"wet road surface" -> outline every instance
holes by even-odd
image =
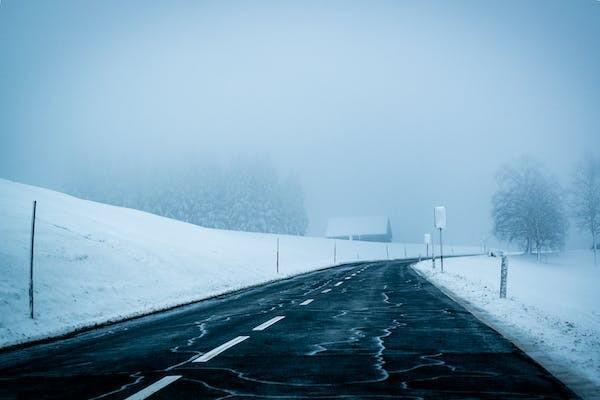
[[[270,399],[304,398],[309,399],[336,399],[501,398],[506,399],[577,398],[564,385],[495,331],[481,322],[414,272],[405,261],[354,264],[316,272],[90,332],[62,341],[0,354],[0,399]]]

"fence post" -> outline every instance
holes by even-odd
[[[276,260],[276,270],[278,274],[279,272],[279,237],[277,237]]]
[[[333,255],[333,263],[336,264],[337,256],[337,242],[338,241],[334,240]]]
[[[500,294],[500,298],[506,298],[507,287],[507,283],[508,263],[507,256],[503,255],[502,254],[501,261],[501,267]]]
[[[37,201],[33,200],[33,205],[32,220],[31,227],[31,231],[30,254],[30,259],[29,294],[29,304],[30,318],[33,319],[34,317],[34,298],[33,277],[34,255],[34,241],[35,231],[36,209]]]

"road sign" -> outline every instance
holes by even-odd
[[[445,229],[446,227],[446,210],[444,206],[439,206],[434,208],[434,218],[435,228],[438,229]]]
[[[427,233],[425,234],[424,235],[424,244],[428,245],[431,244],[431,234]]]

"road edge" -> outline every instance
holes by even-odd
[[[246,286],[234,288],[180,303],[166,305],[163,307],[154,308],[149,311],[142,311],[136,312],[117,318],[113,318],[103,321],[84,325],[55,334],[39,338],[35,338],[5,345],[0,345],[0,355],[5,353],[68,339],[87,332],[121,323],[135,320],[203,302],[216,299],[256,288],[261,286],[284,281],[296,278],[305,275],[334,268],[375,262],[388,261],[397,261],[416,262],[417,258],[407,258],[409,259],[377,260],[364,260],[338,263],[287,275]]]
[[[418,269],[414,267],[415,263],[408,265],[416,274],[434,286],[451,299],[463,307],[481,322],[493,329],[512,343],[519,349],[538,363],[577,395],[583,399],[592,400],[600,400],[600,394],[597,394],[598,389],[596,385],[584,377],[580,376],[577,372],[566,367],[559,359],[551,357],[532,341],[526,338],[521,335],[517,335],[515,331],[507,326],[499,319],[473,303],[463,298],[458,294],[444,286],[438,284],[430,279]]]

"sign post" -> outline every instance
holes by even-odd
[[[432,250],[431,253],[432,263],[432,267],[434,270],[436,266],[435,261],[435,247],[432,241],[431,250]],[[430,237],[431,239],[431,236]]]
[[[440,244],[440,254],[441,272],[444,272],[443,255],[443,249],[442,230],[446,228],[446,210],[444,206],[439,206],[434,208],[434,222],[435,228],[439,230]]]

